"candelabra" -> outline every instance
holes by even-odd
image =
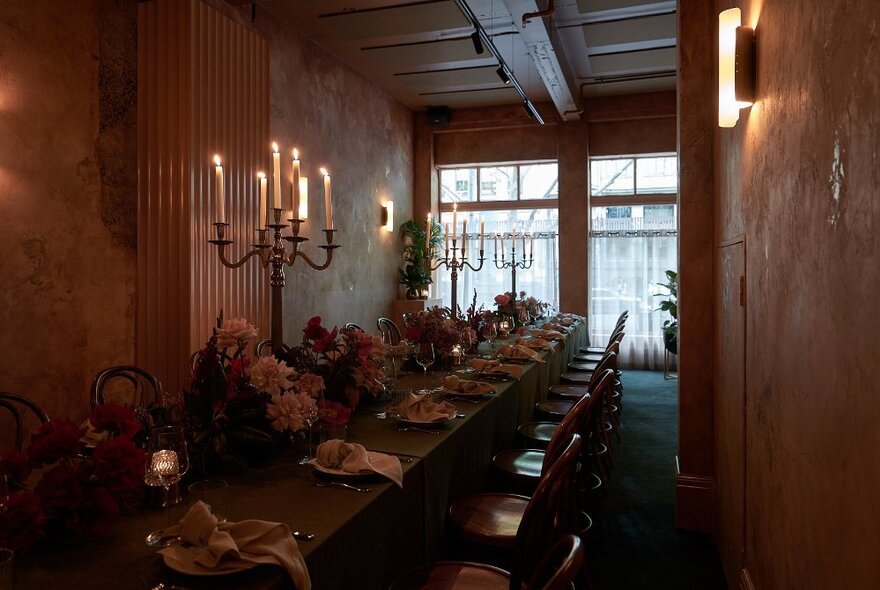
[[[285,284],[284,266],[292,266],[298,258],[302,259],[312,268],[318,271],[328,268],[332,261],[334,250],[341,246],[333,244],[335,229],[325,229],[326,245],[318,246],[326,251],[326,261],[322,264],[317,264],[307,255],[299,250],[299,245],[309,239],[298,235],[303,219],[288,219],[292,232],[290,236],[283,235],[283,230],[288,224],[282,222],[283,210],[275,207],[272,211],[274,223],[268,224],[266,229],[257,229],[258,238],[253,250],[234,263],[226,257],[226,247],[234,242],[230,239],[226,239],[229,224],[224,222],[214,222],[216,239],[208,241],[218,247],[218,256],[225,267],[233,269],[241,267],[252,258],[257,257],[262,267],[267,268],[271,265],[270,281],[271,291],[271,339],[273,351],[277,352],[283,348],[282,290]],[[273,235],[272,243],[268,242],[270,230]],[[290,253],[284,242],[291,243]]]
[[[457,294],[458,271],[469,268],[475,272],[481,271],[485,259],[482,247],[479,252],[479,265],[475,267],[467,260],[464,248],[461,248],[462,252],[461,258],[458,258],[456,254],[459,249],[457,246],[457,239],[452,238],[452,258],[449,258],[449,249],[446,249],[444,258],[438,258],[435,265],[429,259],[427,265],[431,271],[438,269],[442,266],[451,271],[451,308],[454,313],[458,313]]]
[[[494,261],[496,268],[503,270],[504,269],[511,268],[512,282],[511,292],[517,293],[516,280],[517,267],[524,270],[531,268],[533,261],[533,251],[527,260],[523,250],[521,262],[516,260],[516,247],[515,249],[516,240],[514,236],[511,247],[511,258],[509,261],[505,260],[503,251],[501,261],[498,260],[497,251],[494,256]],[[525,239],[522,243],[525,244]]]

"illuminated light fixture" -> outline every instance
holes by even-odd
[[[506,85],[510,85],[510,78],[505,70],[504,66],[499,66],[496,72],[500,79]]]
[[[393,222],[394,205],[393,201],[389,200],[383,204],[382,221],[382,225],[386,231],[390,232],[394,232],[394,220]]]
[[[480,38],[480,34],[478,30],[473,30],[475,31],[471,34],[471,38],[476,54],[483,54],[485,50],[484,49],[482,42]]]
[[[734,127],[738,121],[740,109],[750,107],[754,103],[755,85],[755,40],[753,28],[741,26],[741,12],[739,8],[732,8],[719,13],[718,104],[718,126],[728,128]]]

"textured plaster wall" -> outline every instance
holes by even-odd
[[[880,427],[880,374],[877,338],[879,324],[880,260],[877,237],[880,184],[880,33],[876,1],[831,2],[768,0],[738,3],[748,24],[756,25],[758,60],[757,103],[743,114],[734,130],[716,130],[719,163],[718,210],[719,241],[744,232],[747,241],[746,454],[746,567],[756,589],[877,588],[878,580],[877,551],[880,546]]]
[[[136,271],[135,265],[136,165],[135,157],[136,4],[124,1],[81,0],[73,11],[48,0],[0,2],[0,278],[0,388],[34,398],[51,414],[81,418],[88,410],[88,388],[95,373],[108,365],[130,362],[133,356]]]
[[[284,300],[286,343],[300,342],[302,329],[311,315],[321,315],[327,324],[357,323],[369,331],[376,332],[376,318],[390,314],[390,303],[400,295],[397,279],[401,242],[398,227],[412,215],[414,130],[412,113],[373,84],[301,36],[295,30],[258,6],[254,23],[250,25],[250,8],[232,9],[225,2],[208,2],[251,27],[268,41],[270,48],[270,128],[272,136],[288,150],[295,144],[302,152],[310,183],[310,215],[303,234],[311,240],[302,248],[317,261],[324,261],[324,252],[316,247],[324,242],[324,204],[318,167],[327,166],[332,175],[335,242],[343,246],[336,251],[332,265],[320,273],[304,266],[302,261],[288,269]],[[381,204],[389,199],[395,201],[395,233],[380,229]]]

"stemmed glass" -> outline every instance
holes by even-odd
[[[303,420],[307,426],[308,430],[308,454],[304,457],[300,459],[299,464],[304,465],[310,463],[313,458],[312,450],[313,438],[313,426],[320,417],[320,410],[316,407],[310,407],[303,411]]]
[[[485,327],[485,334],[486,338],[490,341],[490,345],[492,353],[494,354],[495,348],[495,341],[498,337],[498,327],[497,323],[493,321],[488,321]]]
[[[375,417],[381,420],[388,418],[390,399],[394,390],[394,385],[397,377],[396,364],[395,358],[389,354],[382,360],[380,368],[382,375],[375,380],[384,388],[382,393],[384,404],[384,410],[376,413]]]
[[[145,480],[146,485],[159,485],[164,488],[165,528],[150,533],[145,540],[147,545],[152,546],[162,545],[167,543],[165,531],[168,525],[169,507],[169,495],[171,486],[177,483],[189,469],[189,460],[186,439],[182,428],[178,426],[165,426],[153,429],[150,433],[147,445]]]
[[[433,343],[429,342],[419,342],[416,358],[417,363],[423,368],[425,382],[427,382],[427,376],[428,368],[435,363],[435,353]],[[424,391],[427,392],[429,388],[425,387]]]

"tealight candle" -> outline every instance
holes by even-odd
[[[179,471],[178,454],[172,450],[160,450],[153,454],[151,460],[151,472],[161,478],[177,475]]]

